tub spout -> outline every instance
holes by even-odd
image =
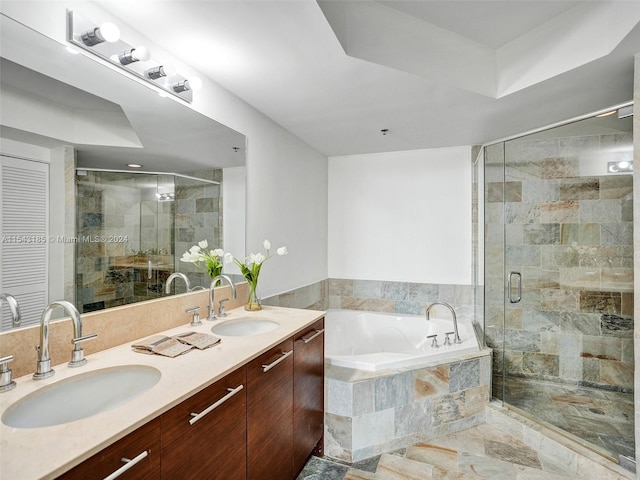
[[[440,305],[444,306],[449,309],[452,315],[453,322],[454,326],[454,343],[458,344],[462,343],[458,332],[458,328],[457,319],[455,311],[452,306],[445,302],[434,302],[429,305],[425,310],[426,320],[429,321],[430,319],[430,312],[432,308],[436,305]]]

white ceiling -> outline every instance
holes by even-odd
[[[102,2],[105,9],[250,104],[324,154],[339,155],[484,143],[632,100],[633,56],[640,51],[640,1],[530,1],[526,0],[392,1],[235,0],[223,1],[114,0]]]

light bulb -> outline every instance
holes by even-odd
[[[170,63],[168,63],[162,65],[162,69],[163,69],[166,76],[172,76],[176,74],[177,70],[176,66]]]
[[[107,42],[116,42],[120,37],[120,30],[116,25],[110,22],[104,22],[98,27],[96,27],[85,32],[81,35],[81,39],[84,44],[88,46],[94,46],[100,43]]]
[[[199,91],[202,87],[202,81],[199,77],[195,76],[187,80],[190,88],[194,91]]]
[[[112,43],[118,41],[120,37],[120,31],[117,25],[113,23],[109,22],[104,22],[99,26],[100,35],[104,40],[104,41]]]
[[[142,45],[140,45],[133,49],[133,53],[136,58],[140,61],[148,61],[150,58],[150,53],[148,48]]]
[[[629,166],[629,162],[625,161],[620,161],[618,164],[619,168],[623,169],[627,169]]]

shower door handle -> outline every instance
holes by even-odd
[[[521,302],[522,296],[522,277],[520,272],[513,271],[509,273],[508,280],[508,292],[509,302],[513,304]],[[512,295],[512,286],[513,280],[512,282],[514,276],[517,276],[517,297],[514,299]]]

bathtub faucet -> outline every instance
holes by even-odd
[[[430,319],[430,312],[432,308],[436,305],[441,305],[447,307],[451,311],[454,327],[454,343],[458,344],[462,343],[458,331],[458,327],[456,314],[454,309],[448,303],[444,302],[434,302],[429,305],[425,310],[426,320],[429,321]]]

